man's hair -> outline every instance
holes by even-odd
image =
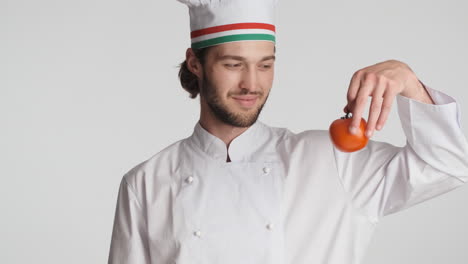
[[[188,69],[186,59],[179,65],[180,68],[178,76],[179,76],[180,82],[182,86],[186,91],[190,93],[190,98],[195,99],[200,92],[200,89],[198,81],[198,77],[194,74]],[[199,49],[193,49],[195,56],[200,62],[203,68],[205,63],[208,50],[212,47],[207,47]]]

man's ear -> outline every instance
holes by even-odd
[[[202,66],[200,62],[193,52],[192,48],[188,48],[186,51],[186,61],[188,69],[200,79],[201,79],[203,74],[202,69],[203,71]]]

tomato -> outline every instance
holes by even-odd
[[[349,127],[352,119],[349,115],[349,112],[346,115],[332,122],[330,126],[329,131],[330,138],[336,148],[343,152],[353,152],[361,149],[365,147],[368,143],[368,139],[365,135],[366,124],[367,125],[366,121],[362,117],[358,131],[356,134],[351,134],[349,131]]]

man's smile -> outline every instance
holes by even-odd
[[[256,95],[249,95],[251,96],[245,95],[247,96],[234,96],[231,98],[235,99],[236,102],[245,107],[251,107],[255,105],[258,99],[258,96]]]

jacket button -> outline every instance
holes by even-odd
[[[274,226],[273,225],[272,223],[268,223],[266,226],[266,227],[268,230],[272,230]]]
[[[269,167],[265,167],[264,166],[263,171],[264,174],[268,174],[270,172],[270,168]]]
[[[201,232],[202,231],[198,230],[193,233],[193,234],[198,237],[201,237]]]
[[[190,176],[186,178],[185,181],[185,182],[189,183],[189,184],[193,182],[194,178],[195,177]]]

